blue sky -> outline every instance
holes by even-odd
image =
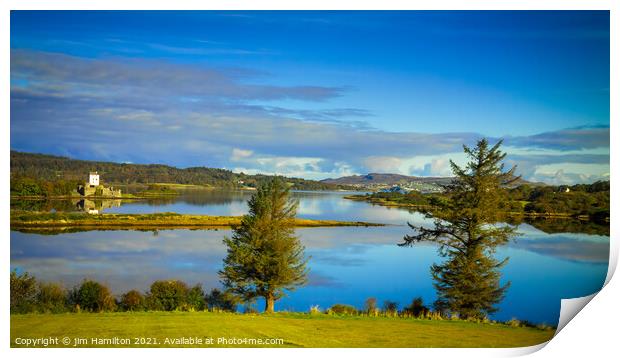
[[[588,182],[609,177],[609,12],[582,11],[500,11],[242,12],[38,12],[12,11],[11,16],[11,149],[62,155],[83,159],[193,166],[224,167],[235,171],[273,173],[317,179],[370,172],[394,172],[413,175],[449,175],[448,158],[462,163],[461,144],[473,144],[478,137],[504,138],[509,164],[516,164],[526,179],[558,183]]]

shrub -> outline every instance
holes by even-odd
[[[398,303],[393,301],[385,300],[383,306],[383,311],[385,315],[390,316],[396,316],[398,313]]]
[[[444,318],[441,313],[442,312],[434,311],[429,311],[425,316],[427,319],[432,320],[443,320]]]
[[[418,298],[414,298],[409,306],[405,307],[404,312],[407,314],[417,318],[418,317],[423,317],[427,315],[430,310],[423,304],[423,300],[422,297],[416,297]]]
[[[31,312],[35,303],[37,291],[36,279],[27,272],[18,275],[16,271],[12,271],[10,275],[10,313],[24,313]]]
[[[205,297],[206,304],[208,309],[212,311],[221,311],[236,312],[237,308],[237,302],[235,298],[231,294],[227,292],[223,292],[217,289],[212,289]]]
[[[364,310],[368,315],[377,316],[378,312],[377,303],[377,299],[373,297],[371,297],[365,300]]]
[[[59,313],[67,311],[67,294],[64,288],[58,284],[54,283],[40,283],[37,295],[37,302],[38,310],[42,312]]]
[[[205,306],[205,298],[204,292],[201,285],[197,283],[197,285],[193,287],[188,291],[187,296],[187,305],[189,310],[204,310]]]
[[[507,325],[513,327],[522,327],[523,325],[523,323],[517,319],[516,318],[512,318],[512,319],[506,322]]]
[[[135,290],[131,290],[126,293],[122,295],[120,305],[123,310],[128,311],[139,311],[144,310],[145,306],[145,300],[143,295],[139,291]]]
[[[184,282],[177,280],[171,280],[169,281],[156,281],[150,286],[150,291],[147,295],[147,304],[149,308],[155,310],[172,311],[178,309],[182,309],[187,302],[188,288]]]
[[[535,328],[546,331],[554,330],[555,328],[551,326],[544,323],[542,323],[535,326],[537,327]]]
[[[354,315],[358,313],[357,309],[353,306],[344,304],[335,304],[327,310],[328,315],[329,314],[350,315]]]
[[[320,307],[318,305],[314,305],[310,307],[309,313],[312,315],[320,314],[321,312]]]
[[[90,312],[113,311],[116,309],[116,305],[115,300],[108,287],[93,280],[84,280],[80,286],[75,288],[70,294],[70,302],[75,305],[78,310],[85,310]]]

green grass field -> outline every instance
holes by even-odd
[[[196,312],[152,312],[126,313],[87,313],[11,315],[11,347],[23,347],[24,338],[58,337],[58,342],[48,346],[63,347],[72,347],[76,338],[84,338],[79,347],[164,347],[168,346],[187,347],[516,347],[536,345],[552,338],[554,331],[522,327],[512,327],[502,324],[428,320],[359,316],[339,317],[322,314],[313,315],[298,313],[277,313],[273,315]],[[262,345],[252,341],[237,345],[219,341],[220,336],[229,339],[282,339],[281,343]],[[129,339],[128,344],[92,343],[91,338],[110,338]],[[197,337],[203,340],[202,345],[182,344],[178,342],[165,340],[182,338]],[[66,337],[68,346],[61,340]]]

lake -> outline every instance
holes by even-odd
[[[377,222],[391,225],[383,227],[349,227],[305,228],[297,230],[309,256],[310,277],[307,285],[292,292],[276,303],[276,310],[308,311],[310,306],[317,305],[323,309],[337,303],[351,304],[361,309],[367,297],[376,297],[380,305],[385,300],[397,301],[401,309],[415,297],[421,296],[426,304],[433,304],[435,294],[430,273],[430,264],[441,261],[435,245],[424,244],[409,248],[395,246],[410,230],[405,223],[430,224],[422,215],[404,209],[383,207],[345,199],[346,192],[293,192],[300,202],[298,216],[302,218]],[[227,250],[221,240],[231,234],[230,230],[162,230],[151,232],[115,230],[43,235],[11,231],[11,269],[30,272],[40,280],[61,282],[67,287],[72,287],[86,277],[107,283],[116,295],[134,288],[146,291],[153,281],[161,279],[179,279],[191,284],[201,283],[205,289],[221,287],[217,274]],[[568,232],[559,232],[524,223],[519,226],[520,237],[498,249],[496,255],[499,260],[509,256],[509,262],[502,270],[502,282],[512,282],[493,319],[506,320],[514,318],[540,323],[557,324],[561,299],[588,295],[600,289],[607,273],[609,246],[608,228],[598,233],[571,225]],[[186,191],[178,197],[160,200],[138,201],[119,201],[102,207],[105,213],[141,213],[174,212],[186,214],[243,215],[247,210],[246,202],[253,192],[235,191]],[[58,201],[43,203],[11,203],[12,207],[28,206],[40,210],[70,210],[76,207],[74,202]]]

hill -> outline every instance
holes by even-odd
[[[368,185],[372,184],[379,185],[396,185],[405,182],[411,182],[415,181],[423,183],[440,184],[447,184],[452,181],[452,177],[426,177],[408,176],[399,174],[377,173],[371,173],[364,175],[356,175],[343,177],[334,179],[330,178],[322,180],[322,183],[346,185]]]
[[[165,183],[204,185],[216,187],[232,188],[243,187],[254,187],[273,176],[260,174],[250,175],[242,173],[235,173],[230,170],[204,167],[177,168],[172,166],[158,164],[133,164],[97,161],[78,160],[59,156],[11,151],[10,162],[12,183],[17,178],[29,178],[49,182],[83,182],[90,171],[97,171],[107,184],[140,184]],[[293,188],[299,190],[328,190],[351,189],[351,186],[296,178],[286,178]]]
[[[397,185],[406,188],[421,191],[437,191],[442,185],[446,185],[452,183],[453,177],[428,177],[410,176],[398,174],[382,173],[371,173],[364,175],[357,175],[349,176],[333,179],[331,178],[322,180],[321,183],[353,186],[358,188],[379,189]],[[520,179],[510,186],[517,186],[527,184],[533,186],[540,186],[546,184],[540,183],[533,183]]]

